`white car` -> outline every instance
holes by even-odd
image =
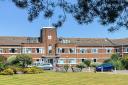
[[[37,67],[41,68],[45,70],[52,70],[53,69],[53,65],[50,63],[46,63],[48,64],[41,64],[37,66]]]

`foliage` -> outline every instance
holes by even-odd
[[[18,61],[16,59],[16,55],[11,55],[13,56],[9,56],[7,59],[7,63],[10,65],[13,65],[18,63]]]
[[[110,31],[110,32],[118,30],[122,27],[128,28],[128,15],[127,17],[128,8],[127,10],[128,5],[128,1],[126,0],[75,0],[72,2],[69,0],[12,0],[17,7],[25,9],[28,9],[28,19],[29,21],[33,21],[36,18],[42,13],[43,14],[45,18],[50,18],[56,15],[58,16],[57,21],[54,20],[53,25],[53,26],[58,27],[62,26],[65,21],[67,17],[67,14],[71,14],[72,17],[80,24],[87,24],[92,22],[96,19],[97,20],[102,24],[100,25],[110,25],[110,28],[107,30]],[[59,10],[63,11],[62,12],[56,13],[55,12]]]
[[[124,66],[122,62],[122,59],[121,59],[119,54],[113,54],[110,59],[107,60],[103,63],[111,63],[114,67],[115,68],[118,70],[120,70],[124,69]]]
[[[0,63],[0,73],[3,69],[4,71],[4,64],[2,63]]]
[[[64,66],[65,71],[67,72],[69,68],[69,66],[70,65],[66,64]]]
[[[9,68],[13,70],[14,74],[17,74],[18,71],[22,71],[22,68],[20,68],[14,65],[9,65],[11,66],[7,66],[6,69]]]
[[[126,70],[127,69],[128,71],[128,55],[126,55],[122,58],[122,62]]]
[[[101,63],[95,62],[93,64],[92,62],[90,66],[92,67],[96,67],[100,65],[101,65]]]
[[[89,60],[85,60],[83,63],[88,67],[90,67],[91,63],[91,61]]]
[[[0,62],[5,64],[6,62],[6,57],[0,55]]]
[[[35,67],[32,67],[28,68],[24,68],[23,71],[25,74],[34,74],[43,73],[44,72],[43,69],[42,69]]]
[[[8,69],[4,69],[0,74],[5,75],[13,75],[14,73],[12,69],[10,68],[6,68]]]
[[[3,69],[4,70],[6,62],[6,58],[4,56],[0,56],[0,73]]]
[[[83,71],[81,70],[87,66],[83,63],[81,63],[75,66],[78,68],[80,68],[80,71]]]
[[[32,63],[32,57],[30,55],[24,54],[18,54],[16,57],[16,61],[18,62],[20,66],[24,68],[25,67],[26,67]]]

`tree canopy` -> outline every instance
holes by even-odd
[[[67,14],[69,14],[73,17],[74,17],[76,21],[80,24],[87,24],[92,23],[95,19],[102,25],[110,25],[110,28],[108,28],[108,31],[112,32],[118,30],[123,27],[127,29],[128,29],[128,0],[72,0],[74,1],[66,0],[12,0],[15,4],[18,7],[23,9],[27,9],[28,11],[28,19],[29,21],[33,21],[36,18],[41,14],[43,14],[45,18],[49,18],[53,17],[56,13],[55,14],[55,10],[62,10],[62,14],[58,15],[58,17],[57,21],[53,23],[53,26],[57,27],[61,27],[65,21],[66,19]]]

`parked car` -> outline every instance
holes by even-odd
[[[113,65],[109,63],[104,63],[106,64],[102,64],[96,67],[95,69],[97,72],[102,71],[112,71],[114,66]]]
[[[43,64],[36,66],[40,68],[41,68],[45,70],[52,70],[53,69],[53,65],[50,63],[46,63],[48,64]]]

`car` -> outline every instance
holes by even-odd
[[[45,70],[52,70],[53,69],[53,65],[50,63],[46,63],[48,64],[41,64],[37,66],[37,67],[41,68]]]
[[[96,67],[95,69],[97,72],[104,71],[112,71],[114,67],[111,63],[105,63],[103,64],[102,64]]]

